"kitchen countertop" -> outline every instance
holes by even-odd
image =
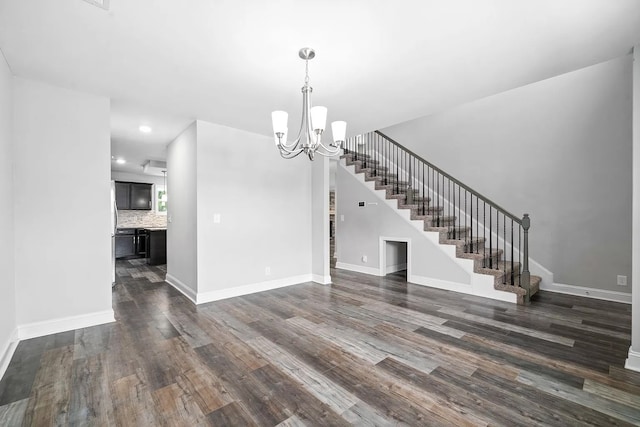
[[[140,229],[152,231],[156,231],[167,230],[167,227],[153,227],[135,226],[118,226],[117,228],[118,230],[127,229]]]

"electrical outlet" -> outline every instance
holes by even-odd
[[[617,278],[617,285],[620,286],[627,286],[627,276],[622,275],[618,275]]]
[[[268,276],[271,274],[271,270],[270,267],[265,267],[265,275]]]
[[[365,263],[367,262],[367,257],[368,256],[364,255],[362,257],[362,262],[366,262]]]

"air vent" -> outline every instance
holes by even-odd
[[[83,0],[86,2],[93,5],[103,9],[108,10],[109,8],[109,1],[111,0]]]

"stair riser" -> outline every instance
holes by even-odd
[[[484,247],[484,241],[476,241],[474,242],[468,242],[461,246],[459,246],[460,253],[458,254],[461,255],[467,253],[481,253]]]
[[[502,265],[499,266],[499,268],[496,268],[495,263],[492,270],[497,274],[493,275],[498,279],[500,279],[500,284],[503,276],[506,275],[509,282],[512,270],[511,263],[507,262],[506,268]],[[513,267],[514,276],[519,277],[520,272],[521,268],[520,264],[516,262]],[[486,270],[488,267],[488,263],[485,268]]]
[[[501,269],[497,269],[496,267],[501,259],[503,254],[499,253],[490,255],[488,250],[487,255],[482,259],[478,259],[474,260],[474,270],[485,269],[494,269],[497,271],[504,271]],[[482,251],[479,251],[480,256],[482,253]]]
[[[454,226],[456,222],[456,218],[438,217],[432,217],[432,219],[425,219],[425,227],[437,227]]]
[[[367,168],[359,168],[358,173],[366,173],[372,176],[376,176],[385,177],[391,176],[391,173],[387,170],[388,168],[384,166],[376,165],[371,165]]]
[[[449,241],[455,240],[459,241],[463,241],[470,237],[468,231],[465,232],[464,230],[454,233],[445,229],[443,230],[434,230],[434,227],[429,226],[425,226],[424,230],[429,232],[433,232],[435,231],[439,233],[439,239],[440,243],[445,244],[450,244]],[[478,248],[480,252],[485,248],[481,243]],[[470,248],[467,252],[471,252]]]
[[[361,169],[366,168],[369,166],[375,166],[379,165],[379,161],[374,160],[370,159],[362,160],[364,159],[360,159],[356,160],[347,160],[347,165],[356,165],[356,169],[359,168]]]
[[[382,177],[365,174],[365,181],[375,181],[380,183],[380,185],[393,185],[393,186],[403,190],[404,191],[408,186],[408,182],[406,181],[386,180]]]
[[[385,189],[386,191],[386,198],[389,199],[405,200],[406,196],[406,191],[403,191],[397,192],[395,186],[390,185],[390,186],[383,187],[378,189]],[[408,190],[414,192],[414,195],[417,195],[417,190]]]
[[[406,193],[402,193],[398,195],[403,197],[396,197],[401,205],[411,205],[422,208],[422,204],[423,200],[426,206],[430,205],[431,199],[428,197],[421,196],[417,190],[413,190],[411,191],[407,191]],[[412,192],[412,195],[407,200],[407,195],[410,195]]]
[[[453,230],[448,231],[447,236],[448,239],[457,240],[464,240],[471,237],[470,234],[470,230],[468,229],[462,229],[454,232]]]

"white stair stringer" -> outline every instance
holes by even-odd
[[[386,190],[376,190],[374,181],[365,181],[365,174],[355,172],[355,165],[347,165],[344,158],[339,161],[339,166],[348,172],[363,185],[382,202],[388,206],[401,218],[419,231],[421,235],[435,246],[453,262],[466,272],[469,278],[467,283],[456,281],[450,281],[413,274],[411,265],[419,260],[408,259],[407,281],[411,283],[483,297],[517,304],[517,294],[494,289],[494,277],[474,272],[474,261],[469,259],[456,258],[456,247],[452,245],[440,244],[439,239],[439,232],[424,231],[424,220],[412,220],[410,210],[406,209],[398,209],[398,199],[386,199]],[[350,265],[337,261],[337,268],[356,270]],[[382,275],[382,267],[377,275]],[[409,254],[409,258],[414,256]]]

